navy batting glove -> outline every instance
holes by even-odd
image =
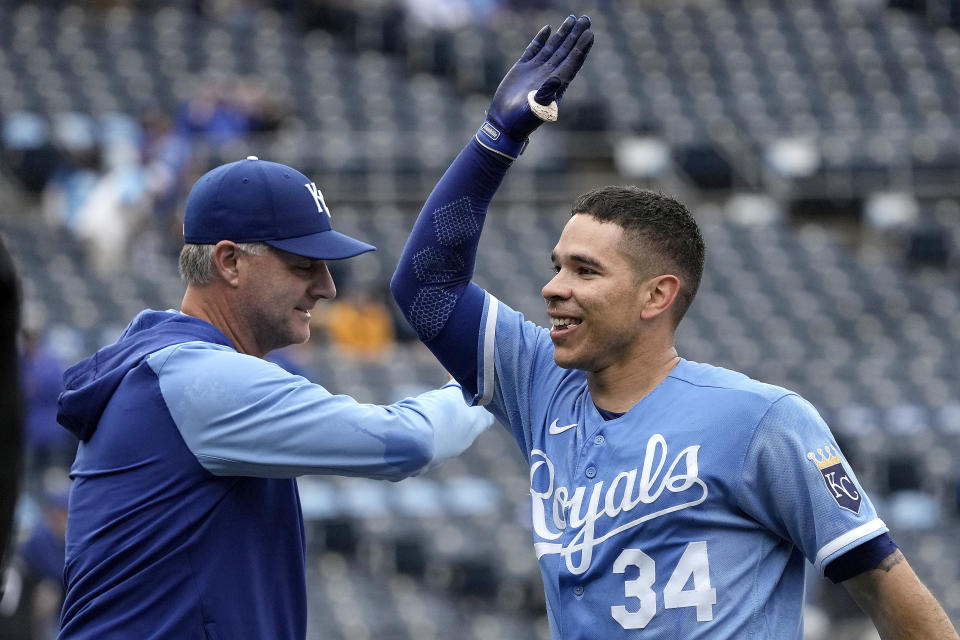
[[[570,15],[551,37],[550,25],[543,27],[503,79],[496,91],[487,114],[487,120],[477,133],[477,141],[488,149],[512,159],[520,155],[531,133],[545,121],[556,121],[558,114],[558,105],[566,89],[581,67],[593,44],[594,37],[590,29],[590,19],[586,16],[577,17]]]

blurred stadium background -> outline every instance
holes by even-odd
[[[44,356],[34,369],[65,367],[110,341],[140,308],[176,308],[183,290],[175,272],[183,197],[195,178],[216,164],[253,155],[295,166],[317,180],[339,229],[377,244],[379,252],[334,266],[342,300],[321,311],[312,342],[277,355],[283,365],[363,401],[386,403],[443,381],[444,374],[398,320],[385,288],[413,220],[438,175],[478,127],[496,84],[538,27],[572,12],[590,14],[598,40],[590,60],[564,99],[559,124],[540,129],[493,202],[476,279],[536,322],[546,321],[539,289],[552,273],[548,257],[575,195],[594,185],[626,182],[660,188],[688,201],[702,225],[709,249],[705,281],[677,339],[682,356],[725,365],[803,393],[821,410],[916,570],[960,625],[960,555],[956,554],[960,436],[960,305],[957,250],[960,226],[960,3],[955,0],[402,0],[1,1],[0,19],[0,231],[18,259],[24,282],[27,328]],[[468,453],[429,475],[395,485],[340,478],[303,478],[301,487],[310,543],[310,639],[547,639],[543,596],[527,523],[527,473],[515,445],[501,430],[491,430]],[[20,508],[21,539],[29,539],[58,497],[48,467],[62,467],[72,444],[52,435],[30,437],[30,475]],[[809,589],[808,638],[876,638],[842,590],[814,576]],[[32,390],[28,406],[49,423],[50,394]]]

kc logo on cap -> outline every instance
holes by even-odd
[[[318,189],[315,183],[311,182],[310,183],[303,185],[308,189],[315,200],[319,211],[321,214],[325,214],[328,218],[332,217],[325,203],[322,192]]]
[[[219,166],[202,176],[194,185],[186,201],[184,216],[184,242],[190,244],[215,244],[223,240],[238,242],[261,242],[294,254],[316,259],[332,260],[352,257],[376,249],[372,245],[332,230],[331,217],[322,193],[315,183],[300,172],[288,166],[250,156],[246,159]]]

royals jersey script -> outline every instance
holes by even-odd
[[[554,362],[550,335],[487,293],[480,329],[475,403],[486,405],[513,433],[529,465],[531,515],[535,549],[544,581],[552,637],[563,640],[608,638],[707,639],[801,639],[805,557],[820,570],[845,551],[887,531],[838,448],[826,424],[810,404],[795,394],[725,369],[683,360],[660,385],[622,417],[605,421],[588,392],[585,372],[560,368]]]

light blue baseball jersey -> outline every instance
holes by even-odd
[[[805,559],[822,571],[832,560],[887,531],[842,456],[828,428],[812,406],[791,391],[754,381],[737,372],[682,360],[662,383],[622,417],[606,421],[592,401],[584,372],[557,367],[549,331],[531,324],[471,281],[477,249],[488,207],[511,162],[471,140],[434,188],[414,226],[390,285],[394,296],[417,335],[462,385],[465,398],[489,408],[514,435],[530,468],[530,494],[534,544],[544,582],[552,638],[559,640],[642,638],[696,640],[801,639]]]
[[[811,405],[796,394],[725,369],[684,360],[651,393],[620,418],[605,421],[593,403],[584,372],[557,367],[549,334],[487,293],[479,337],[477,394],[472,401],[486,405],[514,435],[530,467],[530,505],[535,548],[544,581],[552,637],[568,640],[606,638],[801,639],[805,557],[819,569],[849,549],[887,531],[843,458],[826,424]]]

